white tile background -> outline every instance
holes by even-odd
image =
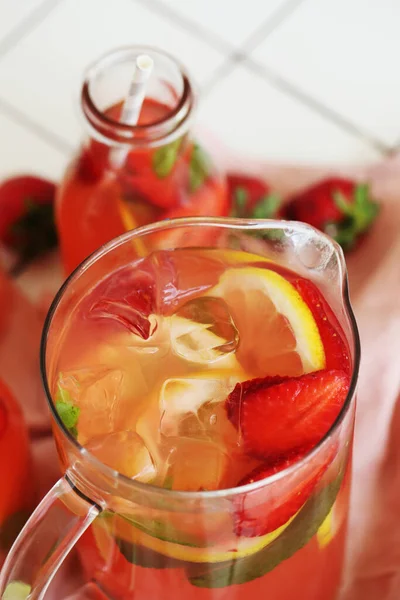
[[[364,164],[377,160],[400,142],[400,77],[397,64],[400,53],[400,1],[394,0],[0,0],[0,177],[23,170],[58,178],[82,132],[77,113],[77,98],[82,72],[88,62],[113,47],[131,43],[154,44],[169,50],[185,63],[204,92],[198,117],[199,125],[211,130],[236,153],[272,161],[329,164]]]

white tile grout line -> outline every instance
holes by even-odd
[[[278,7],[269,17],[269,18],[262,23],[248,37],[242,45],[241,49],[244,54],[248,55],[262,42],[271,34],[306,1],[304,0],[287,0],[284,4]]]
[[[377,151],[385,155],[391,153],[392,149],[377,138],[362,129],[335,111],[299,89],[277,73],[271,70],[249,57],[244,64],[254,72],[268,80],[275,87],[286,94],[294,98],[304,105],[311,109],[349,133],[358,137],[371,146]]]
[[[51,11],[59,5],[62,0],[44,0],[37,8],[30,12],[7,34],[0,40],[0,60],[22,39],[44,20],[49,15]]]
[[[182,28],[187,32],[189,32],[202,41],[205,41],[216,50],[223,54],[228,55],[235,51],[235,47],[221,37],[195,21],[184,16],[172,9],[165,3],[158,0],[134,0],[132,1],[137,2],[148,8],[151,7],[155,9],[158,14],[165,17]],[[231,0],[235,2],[239,0]]]
[[[284,4],[280,6],[248,36],[241,46],[233,50],[230,55],[224,63],[214,71],[205,86],[204,95],[207,95],[218,82],[228,76],[232,69],[231,67],[237,64],[245,62],[249,57],[249,53],[260,43],[266,39],[271,33],[277,29],[280,25],[298,6],[302,4],[305,0],[287,0]]]
[[[54,148],[61,152],[66,156],[70,155],[73,149],[66,141],[52,131],[50,131],[38,124],[13,106],[0,97],[0,113],[14,121],[15,123],[28,129]]]
[[[225,61],[212,73],[209,79],[202,87],[202,96],[206,96],[219,83],[229,75],[237,64],[242,64],[245,68],[249,68],[267,80],[272,86],[310,108],[348,133],[361,139],[383,155],[392,153],[392,148],[386,145],[378,139],[359,128],[355,124],[317,100],[303,92],[288,81],[265,67],[249,56],[250,52],[282,24],[305,0],[288,0],[263,22],[240,46],[236,48],[203,26],[199,26],[193,21],[179,14],[159,0],[133,0],[147,6],[151,5],[161,14],[193,33],[201,40],[208,43],[216,49],[227,54]]]
[[[44,21],[46,18],[63,0],[45,0],[35,9],[31,11],[7,34],[0,41],[0,60],[24,38],[28,34]],[[47,130],[23,113],[11,105],[0,96],[0,113],[14,121],[17,124],[29,130],[39,138],[43,140],[48,144],[62,153],[66,156],[70,155],[72,149],[63,139],[53,132]]]
[[[389,148],[377,139],[363,131],[340,115],[298,89],[279,75],[272,72],[249,56],[248,52],[252,50],[277,28],[304,0],[289,0],[279,8],[237,48],[193,21],[180,15],[158,0],[132,0],[147,6],[151,5],[162,15],[194,34],[200,39],[208,43],[222,53],[226,54],[226,59],[211,75],[209,81],[202,86],[202,96],[206,95],[219,83],[230,74],[237,64],[242,63],[245,68],[249,68],[266,79],[276,88],[317,112],[343,129],[360,138],[380,152],[386,154],[393,152],[393,148]],[[0,59],[26,35],[42,22],[53,9],[64,0],[44,0],[37,9],[33,11],[6,36],[0,42]],[[28,129],[66,155],[73,149],[61,137],[38,124],[0,97],[0,111]]]

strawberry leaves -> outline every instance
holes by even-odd
[[[371,199],[369,192],[369,186],[366,184],[360,184],[355,187],[353,195],[353,200],[349,201],[345,195],[340,192],[333,192],[333,199],[344,218],[336,224],[331,224],[332,231],[334,239],[345,249],[351,248],[354,244],[356,239],[363,233],[369,229],[379,212],[379,205]]]
[[[54,203],[56,187],[53,183],[34,176],[19,176],[5,180],[0,186],[0,242],[15,253],[16,259],[13,269],[13,274],[20,272],[27,263],[57,246],[57,235],[54,220]]]
[[[165,178],[170,175],[177,161],[183,138],[181,137],[160,147],[153,153],[152,160],[152,168],[157,177],[161,179]]]
[[[199,144],[194,144],[189,166],[189,188],[191,193],[196,192],[201,187],[208,177],[210,173],[211,165],[209,157]]]
[[[271,192],[269,187],[263,180],[253,177],[242,175],[228,174],[228,189],[230,197],[231,207],[231,216],[238,217],[244,217],[260,219],[276,218],[281,204],[281,200],[278,194]]]
[[[282,209],[282,215],[284,219],[301,221],[310,224],[331,236],[346,250],[353,248],[361,237],[369,230],[378,214],[380,205],[372,198],[368,184],[364,183],[358,184],[351,180],[338,177],[331,177],[320,181],[292,197]]]

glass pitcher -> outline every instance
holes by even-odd
[[[56,220],[63,263],[66,273],[70,273],[81,261],[103,244],[128,230],[162,219],[189,216],[226,216],[228,212],[228,201],[224,178],[216,170],[205,150],[189,135],[196,104],[196,95],[186,70],[171,55],[153,48],[133,46],[113,51],[102,57],[87,70],[81,93],[81,107],[86,128],[89,135],[67,171],[59,188],[56,201]],[[146,96],[137,126],[120,123],[121,109],[129,89],[137,56],[147,54],[154,60],[154,67],[146,88]]]
[[[334,600],[340,582],[344,550],[350,483],[350,465],[355,405],[355,395],[360,355],[358,332],[349,301],[346,270],[342,251],[336,243],[310,226],[299,223],[236,219],[190,218],[155,224],[131,231],[102,247],[75,270],[57,294],[44,327],[41,355],[42,376],[53,419],[53,425],[63,476],[37,508],[12,548],[0,577],[0,597],[42,599],[48,586],[67,554],[76,544],[88,583],[77,597],[146,600],[150,598],[205,600],[244,600],[251,596],[258,600],[266,597],[297,600],[299,591],[308,600]],[[179,240],[179,249],[218,249],[228,261],[232,256],[240,262],[240,251],[251,253],[256,265],[272,261],[277,272],[288,269],[314,283],[324,295],[340,324],[348,343],[351,368],[351,383],[346,399],[333,425],[319,443],[303,457],[279,472],[245,486],[207,491],[178,491],[131,479],[108,466],[77,440],[73,413],[63,422],[55,406],[60,399],[56,391],[60,356],[64,352],[73,357],[83,340],[67,345],[66,328],[73,315],[84,307],[88,292],[107,275],[137,261],[138,249],[165,247],[165,239]],[[238,508],[251,507],[265,512],[265,507],[279,509],[285,495],[310,478],[317,465],[324,464],[328,456],[330,466],[315,489],[286,524],[263,537],[236,538],[237,547],[224,546],[220,540],[232,534],[232,521]],[[162,271],[158,258],[152,263],[164,294],[170,294],[174,276],[181,277],[183,272]],[[188,268],[188,273],[200,285],[210,271]],[[201,543],[193,543],[193,535],[201,537]],[[134,279],[138,271],[134,268],[128,271]]]

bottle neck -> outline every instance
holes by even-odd
[[[193,116],[196,99],[190,80],[185,70],[173,59],[168,55],[150,48],[132,47],[112,52],[101,58],[88,69],[82,88],[81,105],[86,124],[92,137],[109,146],[128,146],[130,150],[164,145],[184,136],[189,129]],[[137,56],[143,53],[149,54],[154,62],[154,69],[149,81],[139,121],[135,126],[120,122],[120,117]]]

